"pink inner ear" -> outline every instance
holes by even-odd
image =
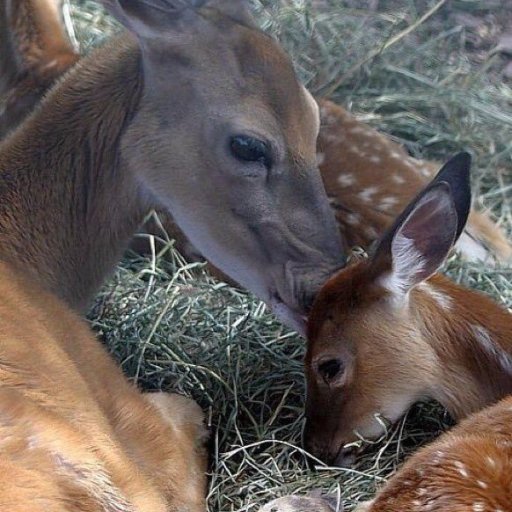
[[[432,195],[428,194],[422,198],[401,227],[397,234],[412,240],[415,248],[422,255],[427,257],[443,247],[450,246],[454,240],[457,223],[457,218],[451,197],[445,193]]]
[[[453,245],[457,229],[457,214],[448,188],[435,188],[426,193],[418,202],[409,215],[395,233],[391,246],[393,269],[392,273],[386,281],[389,288],[404,294],[413,286],[426,279],[435,273],[449,253]]]

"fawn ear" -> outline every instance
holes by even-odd
[[[469,173],[470,159],[468,153],[460,153],[451,159],[431,182],[407,207],[377,245],[371,264],[379,283],[396,296],[405,296],[411,288],[430,277],[443,264],[464,228],[470,209],[471,197]]]

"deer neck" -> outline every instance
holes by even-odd
[[[437,274],[418,289],[413,299],[424,341],[430,345],[439,362],[436,383],[431,391],[431,396],[437,400],[458,420],[495,402],[512,392],[512,315],[484,295],[459,286]]]
[[[128,173],[119,157],[119,145],[125,128],[136,111],[141,89],[140,56],[131,37],[124,35],[86,58],[50,93],[33,115],[1,145],[0,170],[0,259],[17,267],[23,273],[79,310],[84,310],[104,279],[114,266],[130,237],[141,222],[148,208],[135,178]]]

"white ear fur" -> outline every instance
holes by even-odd
[[[425,268],[426,262],[423,256],[415,247],[414,240],[408,238],[398,233],[392,241],[392,256],[393,266],[392,271],[382,278],[381,285],[394,295],[399,296],[406,295],[415,284],[413,276],[420,274]]]

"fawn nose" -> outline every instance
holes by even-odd
[[[342,360],[336,357],[324,357],[317,362],[317,373],[322,380],[329,386],[340,384],[344,373],[344,365]]]
[[[338,467],[347,468],[352,466],[355,462],[357,449],[354,446],[334,445],[326,440],[312,439],[311,436],[307,436],[304,443],[306,451],[307,451],[316,458],[329,465],[334,465]]]

